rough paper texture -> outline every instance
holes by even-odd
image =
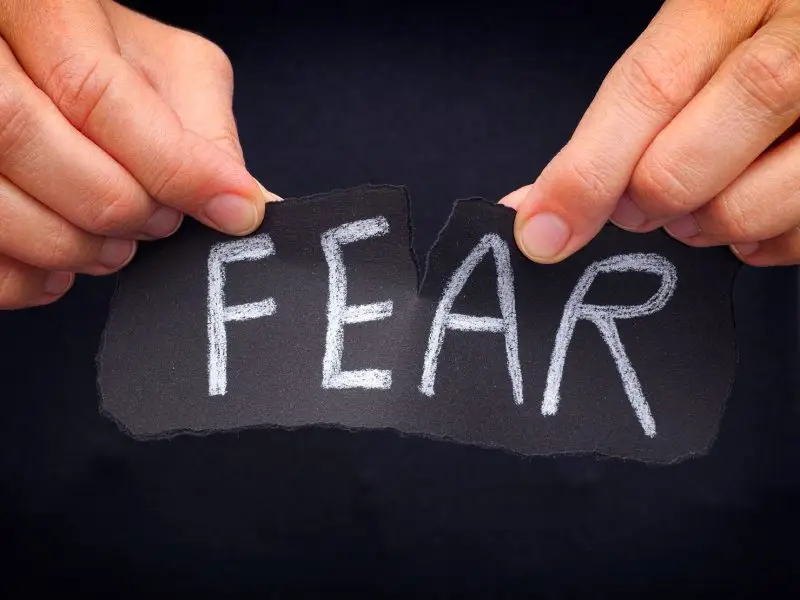
[[[513,243],[513,210],[481,200],[458,201],[426,261],[416,261],[411,248],[408,200],[404,187],[363,186],[270,205],[264,225],[248,239],[232,239],[193,223],[168,240],[146,248],[122,274],[98,359],[102,409],[136,439],[271,426],[333,425],[348,428],[378,428],[503,449],[526,455],[592,453],[653,462],[669,462],[707,451],[714,440],[733,379],[736,359],[730,289],[739,263],[726,249],[690,249],[660,232],[636,236],[608,225],[582,252],[558,265],[538,265],[526,260]]]

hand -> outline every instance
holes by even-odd
[[[800,0],[668,0],[643,34],[612,68],[572,137],[532,185],[519,189],[500,201],[518,210],[514,231],[519,247],[530,259],[545,263],[559,262],[590,242],[608,219],[624,229],[642,233],[661,227],[680,241],[695,247],[727,245],[746,263],[757,266],[798,264],[800,258],[800,135],[796,135],[800,108]]]
[[[0,309],[47,304],[62,296],[72,284],[75,272],[99,275],[114,272],[132,260],[138,241],[167,237],[178,228],[185,213],[210,226],[233,235],[252,232],[263,219],[265,199],[274,199],[246,171],[232,113],[232,74],[229,60],[218,47],[198,36],[160,24],[108,0],[0,0]]]

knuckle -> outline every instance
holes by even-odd
[[[211,141],[213,141],[230,146],[230,147],[235,148],[239,147],[240,143],[237,133],[232,127],[225,127],[219,135],[213,137]]]
[[[589,157],[567,162],[568,174],[573,181],[577,182],[580,197],[587,198],[593,202],[609,200],[616,197],[616,193],[613,187],[613,168],[605,160],[595,157]]]
[[[85,125],[110,88],[113,78],[105,60],[100,57],[82,53],[70,55],[56,63],[47,75],[43,87],[55,104],[79,129],[83,129]]]
[[[632,193],[641,207],[646,210],[651,218],[672,215],[690,211],[694,208],[693,193],[684,181],[679,169],[669,166],[656,156],[645,156],[636,167],[632,176],[630,185]]]
[[[182,152],[180,153],[173,153],[168,159],[164,160],[155,167],[150,188],[154,198],[160,199],[171,196],[174,190],[181,189],[191,158]]]
[[[624,88],[637,104],[648,107],[670,112],[675,112],[684,106],[692,91],[682,73],[682,67],[687,57],[682,44],[671,44],[667,50],[654,44],[647,44],[632,52],[627,60],[621,63],[620,72],[625,84]]]
[[[234,72],[233,65],[230,59],[221,47],[208,40],[203,39],[203,52],[207,65],[220,77],[226,80],[233,81]]]
[[[749,241],[757,227],[757,221],[742,208],[749,205],[748,201],[725,196],[719,196],[705,206],[703,210],[703,231],[718,239],[728,242],[742,242]]]
[[[214,174],[218,173],[219,157],[214,153],[218,150],[209,140],[193,134],[188,134],[183,137],[173,150],[161,155],[151,164],[147,178],[147,189],[151,196],[161,201],[165,204],[171,205],[171,199],[179,198],[186,199],[187,190],[195,189],[202,183],[210,179],[209,173]],[[200,170],[201,164],[206,169]]]
[[[34,128],[32,122],[35,117],[16,86],[10,81],[6,79],[0,87],[0,157],[7,157],[15,152]]]
[[[234,125],[226,127],[217,135],[211,138],[211,141],[228,150],[231,155],[238,160],[241,160],[242,154],[242,147],[236,130]]]
[[[39,266],[47,269],[58,270],[71,269],[80,265],[84,262],[85,249],[81,245],[72,227],[65,221],[59,220],[42,232],[40,246],[37,253],[41,256]]]
[[[130,186],[118,185],[102,186],[105,191],[87,203],[82,227],[92,233],[100,235],[111,235],[138,231],[147,218],[147,206],[142,202],[135,190],[130,189]]]
[[[209,69],[218,77],[225,81],[233,82],[233,66],[231,60],[220,46],[206,38],[190,32],[182,31],[183,39],[184,51],[189,58],[197,63],[205,69]]]
[[[795,110],[800,102],[800,45],[795,41],[777,36],[771,36],[750,43],[742,52],[733,69],[734,80],[756,108],[763,109],[777,116],[783,116]]]

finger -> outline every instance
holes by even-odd
[[[121,57],[114,34],[100,5],[93,0],[39,0],[34,3],[16,0],[11,19],[0,20],[0,32],[6,38],[26,71],[37,85],[43,89],[76,128],[101,147],[131,173],[151,196],[162,203],[192,215],[208,225],[230,234],[245,234],[254,230],[263,219],[264,199],[257,184],[240,163],[212,142],[184,128],[176,115],[140,73]],[[31,38],[41,42],[30,44]]]
[[[244,160],[232,111],[233,80],[231,64],[221,57],[221,50],[190,32],[177,29],[156,21],[109,0],[103,0],[101,4],[115,33],[122,56],[133,65],[138,67],[163,100],[173,109],[184,127],[212,141],[242,164]],[[153,60],[152,56],[160,56],[161,60]]]
[[[800,17],[787,15],[776,17],[732,53],[708,84],[654,141],[643,156],[634,173],[629,190],[630,200],[645,216],[635,229],[648,230],[660,226],[679,215],[689,213],[720,193],[800,117]]]
[[[529,184],[520,188],[519,188],[508,194],[499,201],[499,203],[514,209],[517,210],[529,193],[533,184]]]
[[[756,28],[761,15],[739,3],[725,9],[720,2],[697,2],[693,0],[674,0],[664,5],[647,29],[611,70],[569,142],[544,170],[518,209],[514,233],[520,248],[532,259],[541,262],[557,262],[584,246],[603,226],[627,186],[636,164],[654,138],[702,87],[729,51]]]
[[[43,92],[36,87],[22,70],[7,45],[0,40],[0,123],[0,171],[22,189],[77,226],[94,233],[124,237],[162,237],[169,234],[175,219],[175,210],[161,210],[132,176],[94,144],[73,128]]]
[[[130,262],[136,250],[136,242],[127,239],[105,238],[86,233],[29,196],[4,177],[0,176],[0,253],[45,270],[72,271],[98,275],[108,274],[121,268]]]
[[[756,161],[730,186],[709,202],[691,214],[683,216],[665,226],[666,231],[679,240],[693,246],[725,245],[758,242],[776,237],[800,223],[800,135],[795,137],[765,154]]]
[[[123,57],[139,68],[159,95],[175,112],[184,128],[211,141],[244,166],[245,162],[233,111],[233,87],[232,66],[217,47],[192,33],[174,28],[154,20],[109,0],[103,0],[101,3],[115,32]],[[274,193],[261,189],[268,201],[281,200]],[[161,60],[153,60],[153,56],[165,57]]]
[[[765,241],[737,244],[732,246],[731,250],[744,262],[752,266],[762,267],[769,266],[788,266],[800,264],[800,229],[795,227],[779,236]]]
[[[58,299],[68,291],[74,282],[74,277],[73,273],[55,272],[49,272],[18,261],[9,257],[0,255],[0,310],[17,309],[43,305],[51,303]]]

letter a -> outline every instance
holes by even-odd
[[[447,283],[433,319],[424,361],[424,366],[419,391],[428,396],[433,396],[438,361],[447,329],[462,331],[501,333],[505,336],[506,355],[508,371],[511,380],[514,400],[517,405],[523,404],[522,376],[519,358],[517,323],[513,274],[508,246],[498,234],[488,234],[483,237],[458,268]],[[493,252],[497,274],[496,288],[502,317],[481,317],[452,313],[453,304],[476,267],[489,251]]]

